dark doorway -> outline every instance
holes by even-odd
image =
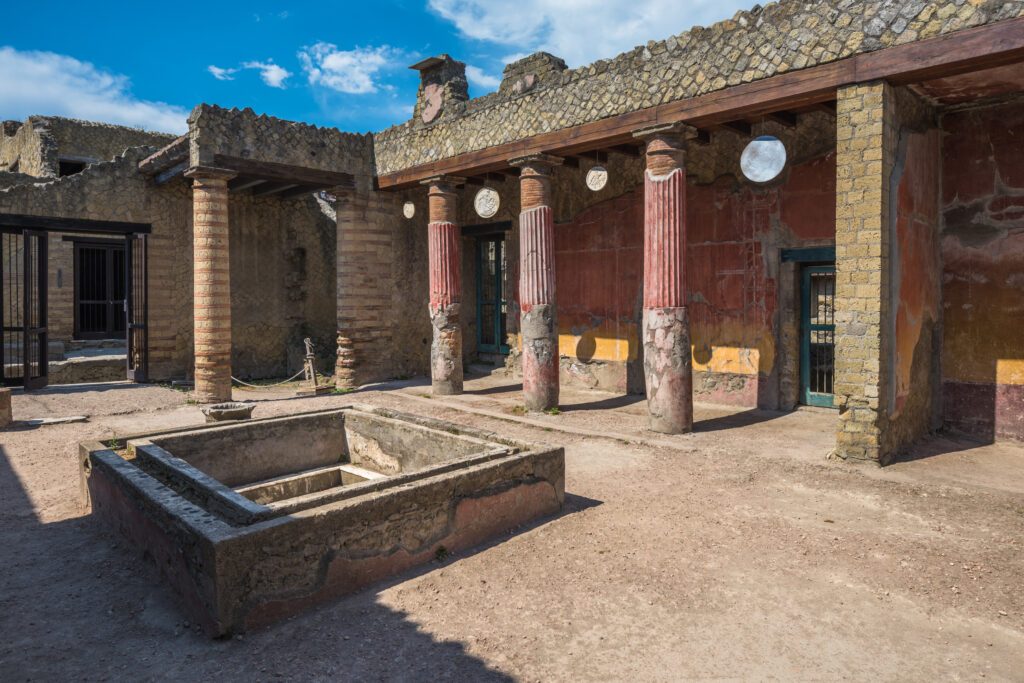
[[[126,273],[125,248],[123,243],[89,242],[75,242],[75,307],[74,335],[76,339],[88,340],[103,339],[124,339],[126,323],[125,295],[127,282]]]
[[[835,265],[807,265],[802,268],[801,287],[801,402],[807,405],[834,407],[835,324],[834,318],[835,286]]]
[[[0,342],[0,385],[13,386],[21,385],[28,389],[37,389],[46,386],[48,378],[47,289],[47,237],[45,233],[26,230],[19,232],[0,232],[0,328],[2,335]]]
[[[506,333],[507,303],[505,298],[504,285],[506,266],[506,257],[503,234],[478,237],[476,243],[477,307],[477,347],[479,353],[500,354],[507,354],[509,350]]]

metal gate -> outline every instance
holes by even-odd
[[[803,404],[809,405],[834,407],[834,395],[835,326],[834,322],[835,280],[835,266],[831,265],[804,266],[802,274],[801,392]]]
[[[1,384],[8,386],[23,386],[28,390],[45,387],[48,379],[47,296],[47,235],[42,232],[26,230],[17,232],[9,231],[0,232],[0,328],[3,332],[0,347]]]
[[[477,307],[477,347],[479,352],[508,354],[509,350],[506,339],[507,302],[504,295],[504,279],[506,267],[506,260],[503,235],[493,235],[478,238],[476,243]]]
[[[74,256],[74,334],[76,339],[121,339],[125,337],[126,292],[129,286],[126,271],[126,247],[121,244],[75,240]]]
[[[125,248],[125,290],[126,294],[125,305],[127,336],[127,377],[129,381],[146,382],[148,375],[148,297],[147,270],[148,244],[147,235],[126,235]]]

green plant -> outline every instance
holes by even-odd
[[[511,408],[510,412],[515,415],[526,415],[527,413],[525,406],[520,405],[516,405]]]
[[[546,413],[553,416],[558,415],[560,414],[560,410],[557,406],[544,410],[545,414]]]
[[[115,437],[107,441],[108,447],[113,450],[118,450],[122,448],[123,444],[119,438]]]
[[[450,553],[443,545],[437,548],[435,552],[435,558],[437,562],[442,562],[449,557]]]
[[[356,391],[356,389],[352,387],[339,387],[335,386],[332,393],[338,395],[342,395],[352,393]]]

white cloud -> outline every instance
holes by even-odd
[[[239,68],[223,68],[211,65],[206,68],[217,80],[227,81],[234,80],[234,75],[244,69],[258,70],[263,81],[267,86],[283,89],[287,86],[283,82],[293,74],[279,65],[274,64],[271,59],[266,62],[252,61],[244,62]]]
[[[0,118],[22,118],[34,114],[64,116],[146,128],[163,132],[180,133],[187,130],[188,109],[162,102],[137,99],[131,92],[129,79],[125,75],[115,74],[69,56],[43,51],[20,51],[10,47],[0,47]]]
[[[298,54],[311,85],[320,85],[345,94],[372,94],[389,87],[381,84],[378,78],[381,72],[401,66],[400,59],[404,58],[404,52],[386,45],[377,47],[358,48],[348,51],[339,50],[336,45],[324,42],[319,42],[311,46],[303,48]]]
[[[603,58],[608,58],[654,39],[663,39],[683,31],[696,24],[707,25],[731,16],[738,10],[752,6],[751,0],[520,0],[514,2],[494,2],[490,0],[429,0],[429,6],[436,14],[449,21],[466,37],[516,48],[517,53],[544,50],[563,58],[571,66],[579,66]]]
[[[262,62],[250,61],[242,64],[242,68],[259,70],[261,78],[265,84],[272,87],[284,89],[284,81],[293,74],[282,67],[271,62]]]
[[[214,65],[208,65],[207,70],[218,80],[234,80],[233,75],[239,69],[231,68],[221,68]]]
[[[500,85],[501,79],[486,73],[478,67],[471,65],[467,65],[466,70],[466,76],[470,83],[486,90],[491,90],[495,89]]]

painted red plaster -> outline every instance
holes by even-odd
[[[915,386],[912,371],[917,353],[932,355],[933,349],[930,337],[922,342],[922,334],[928,334],[938,320],[940,296],[938,246],[939,130],[933,130],[926,133],[907,133],[905,158],[898,186],[895,231],[899,267],[892,280],[898,301],[895,324],[895,383],[893,416],[900,413],[912,392],[931,392],[927,386]],[[931,360],[924,358],[916,360],[929,366]],[[928,378],[916,378],[922,382]]]
[[[951,426],[988,439],[1003,438],[1024,439],[1024,132],[1024,105],[1019,101],[981,109],[949,113],[943,117],[943,232],[941,246],[943,265],[943,350],[942,359],[944,420]]]
[[[792,167],[784,183],[770,188],[757,188],[726,176],[709,185],[699,185],[688,178],[686,210],[687,250],[686,285],[695,368],[695,390],[702,400],[748,406],[758,406],[761,382],[776,369],[777,282],[767,260],[778,257],[771,245],[790,247],[827,244],[835,238],[835,155],[830,154]],[[626,361],[636,356],[642,302],[644,189],[638,189],[584,210],[568,222],[556,225],[555,240],[559,334],[579,336],[576,357],[585,361],[591,360],[601,338],[619,336],[629,353],[616,361],[621,364],[622,388],[626,383]],[[723,370],[713,370],[726,380],[701,387],[700,378],[713,349],[733,348]],[[754,374],[731,373],[741,366],[753,368]]]

